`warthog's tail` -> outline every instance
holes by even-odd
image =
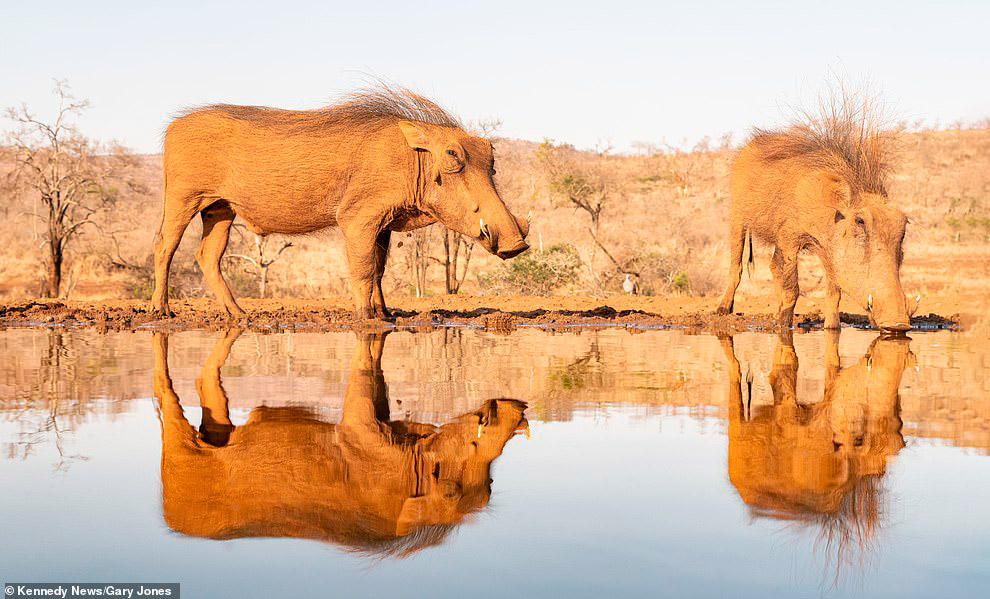
[[[746,257],[746,268],[748,277],[752,279],[753,275],[754,261],[752,235],[748,228],[745,233],[744,242],[744,254]]]

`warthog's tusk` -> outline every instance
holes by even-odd
[[[868,308],[871,312],[872,311],[873,305],[873,298],[872,294],[868,294]]]
[[[527,221],[531,221],[533,212],[532,210],[529,210],[527,216]]]
[[[485,235],[485,225],[483,219],[484,218],[479,218],[479,224],[480,232],[479,236],[484,237]]]
[[[477,438],[481,439],[482,428],[482,424],[479,422],[477,430]]]

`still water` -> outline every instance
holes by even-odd
[[[527,328],[503,335],[468,329],[392,332],[386,335],[212,332],[100,334],[94,330],[12,329],[0,332],[0,581],[180,582],[184,597],[532,596],[987,597],[990,576],[990,343],[965,332],[916,333],[909,339],[886,339],[865,331],[720,337],[671,331],[588,330],[557,334]]]

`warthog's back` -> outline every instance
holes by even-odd
[[[193,111],[173,121],[166,131],[164,149],[164,169],[167,194],[227,200],[235,212],[261,233],[304,233],[335,225],[338,204],[358,170],[373,166],[381,173],[393,172],[400,179],[402,165],[395,150],[388,147],[395,142],[381,131],[357,126],[345,120],[331,118],[328,110],[292,111],[253,107],[218,105]],[[394,182],[383,176],[382,185],[395,186]]]
[[[810,168],[797,158],[770,160],[766,158],[758,145],[752,141],[741,150],[732,165],[730,184],[732,203],[732,216],[741,220],[755,236],[772,242],[781,232],[794,227],[802,213],[808,212],[812,207],[801,205],[794,191],[800,178],[810,173]]]

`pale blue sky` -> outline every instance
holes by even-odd
[[[0,7],[0,107],[26,102],[40,112],[51,107],[51,79],[68,78],[76,94],[94,102],[81,125],[90,136],[118,140],[139,151],[156,152],[169,115],[183,107],[217,101],[297,108],[313,108],[362,83],[366,73],[388,78],[430,95],[465,119],[500,117],[504,136],[537,140],[548,137],[589,148],[605,138],[625,150],[636,140],[679,142],[730,131],[741,135],[752,126],[780,123],[787,106],[813,97],[831,70],[853,79],[870,78],[903,118],[947,122],[990,117],[990,2],[676,2],[445,2],[263,2],[147,1],[32,2],[5,0]]]

